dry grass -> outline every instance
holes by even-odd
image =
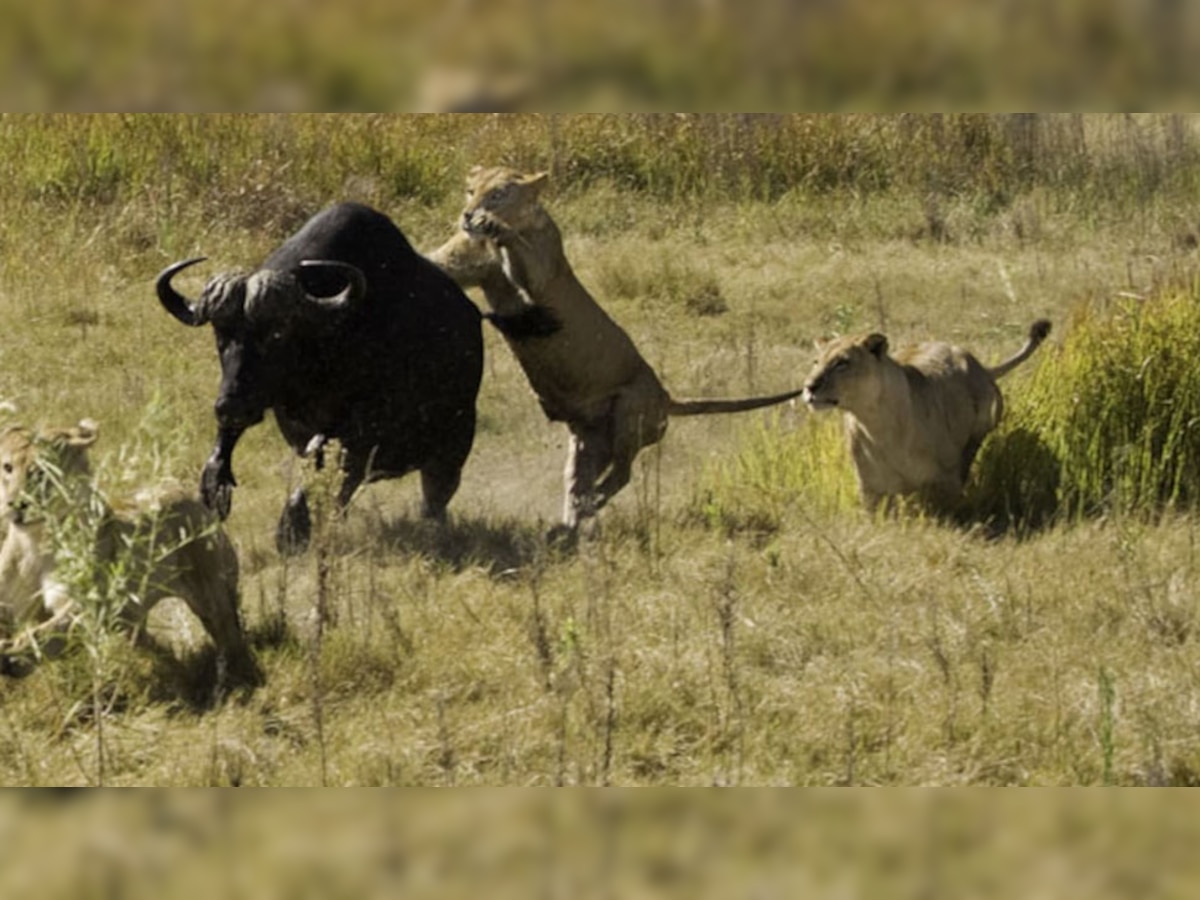
[[[308,557],[284,562],[273,551],[273,522],[290,487],[306,474],[268,424],[248,432],[237,452],[238,487],[229,524],[243,563],[243,605],[268,680],[253,695],[211,705],[211,654],[188,643],[186,614],[161,618],[183,646],[179,661],[118,653],[105,674],[102,741],[97,739],[91,672],[79,656],[0,685],[0,781],[20,784],[312,784],[1193,784],[1200,778],[1194,728],[1198,567],[1194,516],[1186,509],[1152,518],[1122,509],[1017,535],[917,521],[873,521],[857,511],[835,421],[792,409],[676,422],[577,554],[551,553],[542,536],[559,511],[565,431],[546,422],[505,345],[489,332],[479,435],[446,531],[416,521],[416,479],[370,487]],[[343,194],[373,201],[394,215],[420,248],[436,245],[450,226],[466,164],[498,158],[561,167],[552,206],[577,269],[679,396],[784,390],[804,378],[814,336],[882,326],[895,340],[948,337],[992,360],[1012,351],[1035,316],[1053,318],[1062,345],[1086,298],[1148,292],[1195,267],[1189,204],[1163,143],[1140,169],[1143,189],[1105,190],[1099,164],[1135,158],[1124,119],[1082,120],[1097,138],[1073,187],[1058,190],[1034,178],[1000,203],[966,184],[934,194],[896,168],[889,182],[791,187],[766,200],[728,184],[631,188],[611,171],[588,175],[614,128],[636,140],[639,121],[560,123],[556,160],[542,120],[354,120],[343,133],[321,118],[292,122],[217,120],[188,125],[228,141],[219,165],[161,122],[160,144],[132,146],[76,120],[0,122],[0,142],[28,127],[29,157],[8,157],[9,193],[0,226],[0,310],[14,326],[0,353],[0,390],[30,422],[99,419],[98,474],[111,494],[158,474],[194,480],[210,448],[218,368],[208,332],[183,330],[158,309],[149,282],[163,262],[199,249],[221,267],[254,262],[318,205]],[[102,135],[126,167],[102,198],[32,190],[81,134]],[[1036,395],[1040,368],[1005,382],[1015,410]],[[146,174],[167,160],[177,167],[169,188]],[[810,124],[791,122],[782,136],[797,142]],[[420,187],[403,187],[396,173],[413,171]]]

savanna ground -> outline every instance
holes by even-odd
[[[858,510],[836,416],[814,417],[799,408],[677,421],[576,553],[551,552],[543,536],[560,511],[566,429],[546,422],[507,347],[489,330],[476,445],[445,531],[416,520],[416,478],[370,486],[304,557],[284,562],[273,549],[273,525],[289,489],[309,475],[268,422],[243,437],[233,464],[240,482],[227,526],[240,551],[243,611],[267,679],[255,692],[213,699],[212,656],[182,606],[156,616],[161,636],[177,645],[177,662],[122,648],[87,648],[0,687],[0,780],[8,784],[298,785],[759,784],[831,785],[1191,784],[1200,779],[1197,533],[1192,482],[1194,373],[1197,136],[1187,116],[1068,116],[144,117],[0,117],[0,306],[10,331],[0,350],[0,392],[30,424],[99,420],[98,482],[114,496],[166,475],[193,483],[211,448],[219,367],[208,329],[182,329],[154,300],[153,275],[171,260],[205,253],[212,271],[254,264],[319,208],[335,199],[364,199],[391,214],[419,248],[430,249],[450,234],[469,165],[501,162],[555,173],[548,201],[578,275],[632,336],[676,396],[770,393],[802,384],[817,336],[882,329],[896,342],[936,337],[963,343],[988,362],[1013,352],[1036,316],[1052,318],[1056,333],[1030,364],[1004,381],[1010,420],[984,449],[962,523],[872,519]]]

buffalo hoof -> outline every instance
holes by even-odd
[[[265,682],[265,676],[252,651],[246,645],[218,655],[217,668],[219,689],[223,690],[244,689],[248,690],[262,686]]]
[[[221,520],[225,520],[231,511],[232,491],[236,483],[228,464],[208,462],[205,466],[202,472],[200,486],[200,495],[203,503],[210,509],[214,510]]]
[[[298,489],[289,498],[280,518],[276,532],[276,545],[279,553],[284,556],[294,556],[303,553],[308,547],[311,535],[311,518],[306,497],[303,491]]]

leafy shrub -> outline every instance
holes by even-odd
[[[1193,507],[1200,501],[1200,287],[1195,282],[1165,287],[1148,299],[1124,297],[1115,302],[1096,300],[1079,305],[1069,322],[1060,348],[1043,357],[1028,385],[1011,396],[1006,423],[984,450],[976,474],[979,509],[994,511],[1018,498],[1030,514],[1041,517],[1050,494],[1055,494],[1060,511],[1073,516],[1111,510],[1152,513],[1163,509]]]

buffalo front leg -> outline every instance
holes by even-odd
[[[303,553],[310,545],[312,530],[312,517],[305,488],[301,487],[293,491],[283,509],[276,531],[276,546],[281,555],[292,556]],[[341,515],[365,479],[369,460],[347,453],[342,458],[343,478],[337,495],[334,515]],[[316,471],[324,470],[324,439],[319,436],[310,442],[306,455],[313,455]]]
[[[293,556],[305,552],[311,539],[312,520],[304,486],[293,491],[286,502],[277,525],[275,538],[277,550],[282,556]],[[318,434],[311,438],[302,454],[305,458],[312,458],[317,472],[324,468],[324,451],[327,440],[326,435]]]
[[[232,456],[234,448],[243,430],[230,428],[219,428],[217,444],[202,470],[200,482],[200,495],[203,503],[209,508],[216,511],[221,520],[227,519],[231,508],[232,490],[237,484],[232,469]]]

